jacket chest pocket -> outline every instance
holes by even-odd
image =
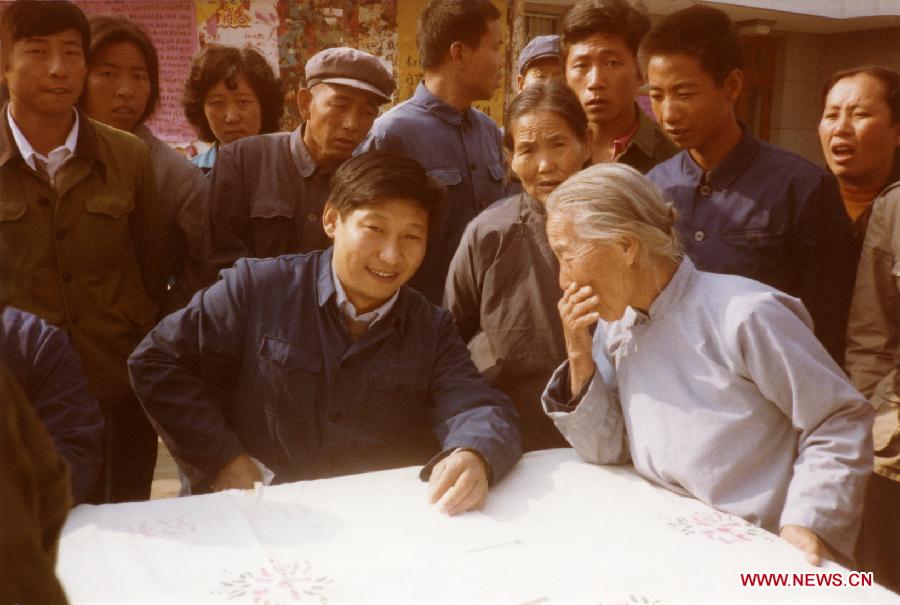
[[[257,220],[280,220],[289,220],[293,219],[294,213],[293,205],[285,200],[272,196],[264,196],[255,198],[251,203],[250,214],[252,219]]]
[[[85,202],[85,207],[88,212],[102,220],[119,219],[128,214],[134,209],[135,205],[133,196],[129,193],[122,192],[120,193],[107,193],[95,195],[90,195]]]
[[[282,420],[297,422],[307,420],[312,414],[318,394],[318,386],[322,365],[321,357],[288,341],[273,337],[264,337],[259,350],[253,392],[253,401],[255,406],[262,407],[269,416]]]
[[[460,171],[456,169],[440,169],[436,170],[432,170],[427,172],[428,175],[442,184],[449,189],[454,186],[459,185],[462,181],[462,176]]]
[[[0,223],[5,223],[18,221],[23,217],[26,211],[26,202],[19,200],[0,200]]]
[[[721,241],[727,245],[733,252],[732,256],[736,257],[741,266],[751,267],[753,275],[769,275],[776,272],[788,262],[789,253],[785,248],[786,234],[757,229],[728,231],[721,235]]]
[[[369,368],[366,377],[367,392],[363,409],[359,410],[360,420],[371,426],[379,426],[388,433],[397,434],[413,431],[424,431],[430,428],[428,423],[430,404],[428,375],[422,370],[398,367]]]

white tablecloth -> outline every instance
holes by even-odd
[[[652,485],[628,467],[602,467],[583,463],[571,449],[530,453],[490,493],[484,510],[450,518],[426,504],[426,488],[412,468],[263,488],[260,492],[233,492],[141,503],[95,506],[82,505],[72,511],[64,529],[57,570],[72,603],[248,603],[274,605],[293,603],[427,602],[540,604],[581,602],[606,605],[687,602],[800,602],[897,603],[900,598],[882,588],[744,587],[741,573],[841,573],[846,582],[849,572],[831,563],[819,569],[806,564],[801,554],[775,536],[734,517]]]

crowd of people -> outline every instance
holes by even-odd
[[[734,112],[745,83],[740,38],[726,13],[702,4],[674,12],[656,25],[629,0],[581,0],[564,16],[561,36],[536,36],[517,60],[517,94],[505,109],[503,129],[472,104],[492,97],[500,83],[503,38],[499,10],[488,0],[430,0],[417,20],[416,44],[424,75],[412,97],[383,112],[397,91],[391,68],[380,58],[355,48],[326,48],[309,59],[296,98],[302,124],[291,133],[278,130],[286,91],[257,51],[208,43],[193,60],[183,94],[184,115],[210,149],[188,161],[145,126],[160,100],[159,59],[150,37],[126,17],[88,16],[68,0],[15,0],[2,11],[0,42],[4,104],[0,121],[0,483],[0,553],[26,564],[0,572],[0,594],[14,602],[65,602],[52,574],[56,540],[70,505],[148,500],[160,437],[179,465],[185,495],[421,464],[429,500],[450,515],[477,508],[525,451],[571,445],[592,464],[630,463],[647,479],[755,523],[804,551],[814,565],[824,558],[875,572],[877,581],[900,591],[900,75],[885,67],[863,66],[833,74],[823,91],[819,131],[825,167],[757,138]],[[646,83],[653,117],[635,99]]]

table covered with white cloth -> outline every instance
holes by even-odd
[[[417,467],[208,495],[137,503],[76,507],[63,530],[57,572],[72,603],[246,603],[276,605],[292,603],[564,603],[623,604],[694,602],[797,602],[898,603],[900,597],[880,587],[750,587],[741,582],[741,573],[838,574],[847,585],[850,572],[830,562],[818,569],[805,562],[803,554],[773,535],[742,520],[649,483],[628,466],[598,466],[584,463],[572,449],[528,453],[491,491],[483,510],[448,518],[426,502],[426,485],[419,480]]]

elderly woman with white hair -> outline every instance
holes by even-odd
[[[547,202],[549,242],[560,263],[560,286],[565,292],[559,304],[569,358],[556,370],[542,398],[543,408],[585,461],[600,464],[634,463],[635,470],[650,480],[759,525],[806,552],[809,561],[817,565],[823,557],[850,563],[857,534],[865,485],[872,461],[872,410],[814,336],[810,316],[799,300],[751,279],[699,271],[682,252],[674,226],[676,215],[654,184],[628,166],[602,163],[575,174],[551,194]]]

